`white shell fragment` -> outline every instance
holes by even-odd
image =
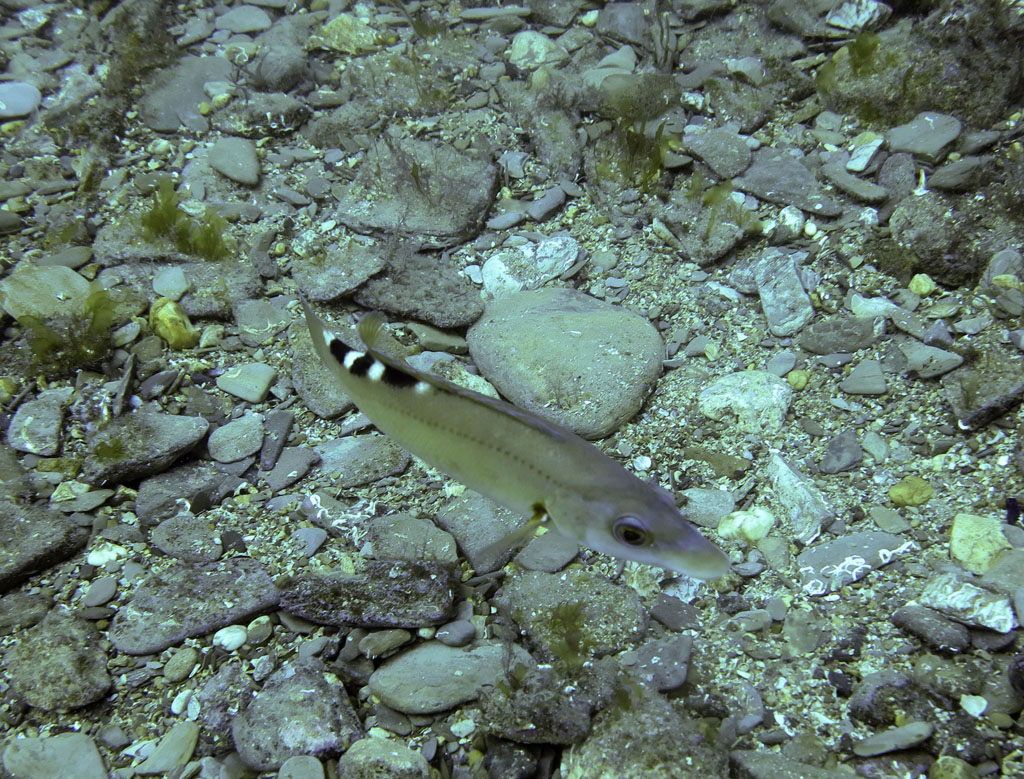
[[[892,8],[879,0],[840,0],[832,9],[826,17],[825,21],[828,26],[851,32],[857,32],[876,29],[884,24],[892,14]]]
[[[230,625],[216,631],[213,636],[212,641],[213,645],[221,648],[227,651],[233,651],[241,647],[246,641],[248,636],[246,628],[240,625]]]

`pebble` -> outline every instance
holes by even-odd
[[[421,753],[409,748],[405,743],[391,739],[365,738],[354,743],[338,760],[339,773],[347,777],[401,777],[401,779],[429,779],[431,772],[430,765]]]
[[[269,15],[259,7],[252,5],[238,5],[219,15],[215,22],[216,29],[223,30],[233,33],[249,33],[260,32],[271,27],[272,21]]]
[[[180,300],[183,295],[190,291],[191,286],[185,275],[184,271],[179,265],[160,269],[154,276],[152,286],[157,295],[176,301]]]
[[[767,536],[776,523],[775,517],[766,509],[756,507],[750,510],[740,511],[735,511],[722,519],[718,526],[718,533],[722,538],[731,539],[741,539],[748,544],[755,544]]]
[[[833,474],[858,467],[862,462],[864,454],[855,431],[845,431],[830,439],[827,444],[826,453],[818,466],[822,473]]]
[[[313,755],[296,755],[286,759],[277,773],[277,779],[325,779],[326,773],[323,764]]]
[[[913,722],[872,735],[853,744],[853,752],[857,755],[863,757],[874,756],[910,748],[919,744],[930,738],[934,730],[931,724],[926,722]]]
[[[506,666],[503,660],[507,647],[497,643],[481,644],[471,649],[451,647],[436,641],[423,643],[388,660],[371,675],[369,685],[371,692],[392,708],[408,714],[428,714],[447,710],[477,698],[481,685],[492,684],[502,676]],[[530,659],[517,644],[512,644],[513,660],[529,664]]]
[[[291,537],[302,545],[302,553],[306,558],[311,557],[316,554],[325,542],[327,538],[327,532],[323,529],[319,527],[307,527],[303,528],[298,528],[292,532]]]
[[[900,507],[924,505],[934,494],[934,489],[927,481],[915,475],[907,475],[889,489],[888,494],[894,505]]]
[[[248,186],[258,186],[260,179],[260,165],[255,146],[252,141],[245,138],[231,137],[224,137],[214,143],[209,152],[210,166],[219,173],[235,182]]]
[[[181,512],[163,521],[152,530],[151,539],[154,545],[161,551],[180,560],[191,563],[200,563],[213,562],[220,558],[223,551],[220,541],[214,530],[201,519],[190,512]]]
[[[217,388],[251,403],[261,403],[265,398],[277,375],[276,369],[264,363],[254,362],[232,367],[216,379]]]
[[[881,395],[886,393],[888,389],[880,361],[871,359],[858,362],[844,380],[839,383],[840,389],[849,394],[860,395]]]
[[[241,625],[230,625],[216,631],[212,636],[211,643],[215,646],[229,652],[234,651],[242,647],[245,643],[247,639],[247,632],[245,627]]]
[[[264,437],[264,425],[261,417],[253,413],[247,413],[212,431],[207,440],[207,446],[211,457],[218,462],[225,463],[235,462],[253,454],[262,448]]]
[[[101,577],[93,581],[90,585],[82,600],[82,604],[87,607],[95,607],[103,605],[113,599],[117,592],[117,579],[114,577]]]
[[[61,779],[72,776],[76,779],[106,779],[108,774],[96,745],[90,737],[81,732],[66,732],[53,736],[37,738],[33,737],[10,739],[2,754],[3,768],[15,779]],[[73,765],[73,773],[68,770]]]
[[[198,742],[199,728],[195,722],[187,720],[177,723],[159,740],[153,752],[140,764],[132,769],[135,773],[143,776],[158,775],[167,775],[185,765],[190,759]]]
[[[566,62],[570,56],[567,50],[559,44],[540,32],[529,30],[517,33],[513,38],[507,56],[510,63],[521,70],[535,70],[543,65],[556,68]]]
[[[954,518],[950,532],[949,551],[951,558],[972,573],[981,575],[987,572],[1002,552],[1012,548],[1002,532],[1003,523],[999,518],[992,516],[982,516],[966,513],[958,513]]]
[[[7,443],[17,451],[48,457],[55,455],[60,449],[62,437],[61,432],[65,414],[65,407],[76,391],[70,386],[41,391],[34,399],[25,402],[18,407],[10,421],[7,432]]]
[[[566,426],[585,438],[600,438],[610,434],[635,415],[661,371],[665,347],[657,330],[642,316],[571,289],[549,288],[520,292],[495,299],[466,335],[470,353],[481,374],[516,405],[539,413]],[[568,260],[566,253],[561,252],[557,256]]]
[[[389,437],[377,435],[358,435],[330,440],[317,445],[313,450],[320,456],[320,472],[333,475],[335,487],[342,488],[351,487],[374,482],[384,477],[401,473],[408,467],[410,460],[409,454]]]
[[[163,670],[164,677],[172,684],[188,679],[200,658],[198,650],[193,647],[187,646],[176,649],[165,664]]]
[[[946,374],[963,363],[963,358],[958,354],[935,347],[926,345],[917,341],[909,340],[899,345],[899,349],[907,359],[908,370],[915,372],[920,378],[932,378]]]
[[[783,250],[770,246],[752,260],[752,268],[764,314],[767,320],[769,329],[775,336],[786,337],[799,332],[814,316],[813,306],[805,288],[805,280],[801,272],[800,263],[807,254],[801,251]]]
[[[38,88],[31,84],[20,81],[7,81],[0,84],[0,119],[5,120],[26,116],[36,110],[41,103],[42,96]]]

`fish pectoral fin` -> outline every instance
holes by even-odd
[[[503,566],[532,539],[537,528],[548,515],[543,505],[538,504],[534,506],[534,515],[522,525],[486,547],[475,555],[479,563],[477,573],[486,573],[497,569]]]
[[[386,321],[383,315],[378,311],[374,311],[367,314],[360,319],[358,325],[358,331],[360,338],[368,349],[378,349],[386,333]]]

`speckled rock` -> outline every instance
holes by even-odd
[[[48,613],[41,623],[22,634],[4,656],[6,670],[15,693],[31,706],[48,710],[80,708],[100,700],[108,691],[113,683],[107,671],[107,657],[100,645],[99,633],[90,623],[66,612],[54,610]]]
[[[288,662],[270,676],[243,712],[232,721],[232,734],[235,746],[244,762],[249,766],[263,771],[277,769],[291,756],[303,754],[325,758],[337,756],[362,735],[362,729],[342,683],[316,657]]]

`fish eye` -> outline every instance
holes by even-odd
[[[625,516],[618,519],[613,526],[613,534],[616,539],[627,546],[636,547],[646,546],[651,542],[652,538],[651,534],[641,522],[637,518],[630,516]]]

